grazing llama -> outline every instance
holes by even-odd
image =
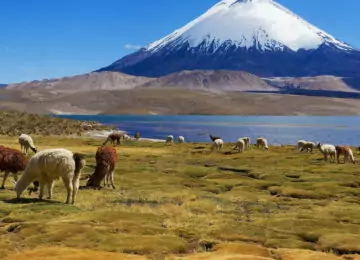
[[[337,163],[341,164],[340,163],[340,155],[343,155],[344,157],[344,162],[345,164],[347,160],[350,160],[354,165],[355,163],[355,159],[352,151],[350,147],[344,146],[337,146],[335,147],[336,151],[337,159]]]
[[[22,152],[26,155],[28,154],[28,150],[29,148],[35,153],[37,153],[37,149],[35,145],[34,144],[32,137],[26,134],[21,134],[18,139],[19,145],[20,143],[21,151]]]
[[[166,140],[166,143],[170,143],[174,142],[174,138],[173,135],[169,135]]]
[[[178,142],[180,143],[184,143],[185,142],[185,138],[182,136],[178,136]]]
[[[244,138],[239,138],[236,143],[235,148],[234,146],[233,150],[237,150],[241,153],[243,152],[246,146],[246,140],[245,142]]]
[[[3,178],[2,184],[0,188],[3,189],[5,188],[5,184],[9,174],[12,173],[14,174],[14,178],[15,184],[18,180],[18,172],[20,171],[24,171],[27,164],[28,160],[23,154],[23,153],[15,149],[10,148],[2,146],[0,146],[0,170],[1,172],[5,171]]]
[[[259,148],[268,150],[268,143],[266,139],[262,137],[258,138],[257,137],[256,147]]]
[[[330,144],[322,144],[319,142],[316,147],[317,147],[324,156],[324,160],[327,161],[329,155],[330,155],[330,159],[333,159],[333,162],[335,162],[336,152],[336,147],[334,145]]]
[[[96,158],[96,165],[94,173],[90,176],[86,184],[87,187],[92,187],[96,189],[100,189],[101,187],[100,185],[102,180],[104,179],[104,185],[109,187],[111,182],[112,189],[115,189],[114,178],[114,173],[118,158],[116,148],[109,146],[107,147],[99,147],[97,150],[95,158]]]
[[[314,144],[316,143],[310,142],[305,142],[301,148],[300,151],[301,152],[305,151],[306,152],[312,152],[316,145]]]
[[[104,146],[105,145],[110,141],[111,145],[112,143],[113,145],[116,140],[117,145],[120,145],[120,141],[123,136],[123,134],[117,133],[112,133],[110,134],[109,134],[107,138],[102,145]]]
[[[211,151],[214,151],[216,149],[218,151],[220,151],[221,148],[222,150],[223,144],[224,143],[222,139],[216,139],[215,141],[214,139],[211,149]]]
[[[22,176],[15,186],[17,197],[19,200],[22,193],[30,183],[34,181],[35,187],[40,186],[39,200],[43,199],[45,185],[48,187],[48,198],[51,199],[54,185],[54,181],[61,177],[64,184],[67,190],[67,195],[65,203],[69,204],[71,199],[71,204],[75,204],[76,195],[79,187],[79,183],[81,172],[85,165],[85,156],[81,154],[75,153],[63,148],[56,148],[52,149],[47,149],[35,154],[29,161]]]

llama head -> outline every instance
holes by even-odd
[[[36,147],[31,147],[31,150],[35,153],[39,152],[38,151]]]

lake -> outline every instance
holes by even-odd
[[[292,144],[296,144],[297,140],[302,139],[318,142],[327,142],[335,144],[343,144],[356,146],[360,145],[360,116],[252,116],[237,116],[177,115],[173,116],[157,115],[54,115],[60,117],[81,120],[97,121],[103,124],[110,124],[118,126],[120,130],[127,131],[131,136],[138,130],[143,138],[165,139],[170,133],[176,139],[178,135],[183,135],[186,141],[193,142],[209,142],[209,134],[220,136],[226,142],[235,142],[239,137],[248,136],[254,141],[257,137],[261,136],[266,137],[271,145]]]

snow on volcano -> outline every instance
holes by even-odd
[[[360,75],[360,51],[336,38],[306,21],[283,6],[272,0],[222,0],[200,16],[179,29],[161,39],[151,43],[138,51],[124,57],[99,71],[117,71],[138,76],[158,77],[185,70],[243,70],[263,77],[280,76],[288,76],[295,77],[306,76],[329,75],[349,77]]]

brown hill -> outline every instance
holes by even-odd
[[[282,89],[286,88],[293,89],[316,90],[334,91],[351,92],[360,92],[360,82],[359,78],[357,81],[353,78],[343,78],[332,76],[318,76],[314,77],[302,77],[298,78],[288,77],[264,78],[265,82],[274,87]]]
[[[234,92],[215,93],[210,91],[178,88],[135,88],[124,90],[107,90],[85,91],[78,93],[61,93],[56,95],[45,91],[0,90],[0,109],[10,109],[32,113],[46,114],[50,113],[61,114],[143,114],[212,114],[243,115],[360,115],[360,103],[358,99],[345,99],[325,97],[314,97],[277,94],[269,94]]]
[[[212,70],[194,70],[192,71],[183,71],[158,78],[147,82],[141,85],[141,87],[148,87],[152,88],[165,87],[167,88],[172,87],[176,87],[192,89],[196,89],[216,91],[277,91],[277,88],[271,87],[262,79],[250,73],[242,71],[232,71],[220,70],[216,71]]]
[[[94,72],[86,74],[69,77],[65,77],[56,79],[44,80],[39,81],[39,80],[34,81],[15,84],[11,84],[5,87],[6,89],[17,90],[23,89],[42,90],[50,90],[54,92],[75,92],[79,91],[100,90],[113,90],[130,89],[136,86],[143,84],[148,81],[152,78],[138,77],[129,75],[117,72]]]

